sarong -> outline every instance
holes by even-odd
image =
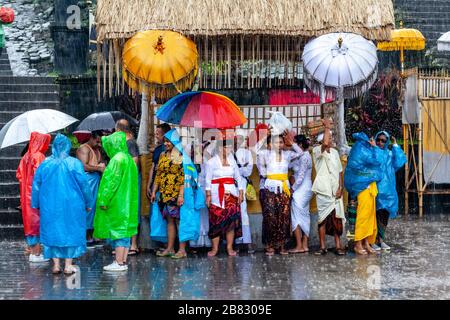
[[[209,230],[208,235],[210,239],[221,237],[222,239],[226,239],[226,234],[234,229],[235,234],[235,238],[242,237],[242,231],[240,211],[240,207],[238,203],[238,198],[228,193],[224,193],[224,208],[219,207],[211,204],[209,210]]]
[[[299,225],[302,232],[309,238],[310,232],[310,201],[312,197],[311,186],[306,184],[305,187],[302,186],[293,193],[291,206],[292,231],[295,231]]]
[[[360,241],[366,238],[369,238],[369,244],[374,244],[376,240],[377,232],[376,205],[376,197],[378,193],[376,183],[374,182],[370,184],[369,188],[359,193],[357,201],[358,201],[357,214],[355,228],[355,241]]]
[[[289,241],[291,233],[291,225],[290,200],[289,196],[285,193],[274,193],[266,189],[262,190],[261,189],[262,197],[261,196],[263,211],[262,236],[262,243],[272,248],[280,248],[286,244]]]
[[[101,179],[101,175],[97,172],[93,172],[91,173],[87,173],[88,181],[90,190],[92,195],[92,199],[89,207],[93,210],[87,213],[87,222],[86,226],[87,230],[93,230],[93,226],[95,214],[97,196],[98,192],[99,184]]]
[[[334,210],[332,213],[327,216],[323,222],[319,224],[319,228],[324,225],[325,225],[325,229],[326,235],[335,236],[341,236],[343,232],[343,219],[336,217],[336,213]]]
[[[377,210],[376,214],[377,220],[378,235],[377,236],[378,239],[384,240],[385,236],[385,232],[388,224],[390,214],[387,210],[383,209],[379,209],[381,210]]]

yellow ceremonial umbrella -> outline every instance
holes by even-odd
[[[125,80],[131,88],[142,93],[153,95],[157,98],[166,99],[191,88],[197,75],[198,69],[198,53],[195,43],[189,39],[176,32],[170,31],[151,30],[138,33],[126,42],[123,53],[123,75]]]
[[[391,41],[387,41],[379,42],[377,46],[379,50],[384,51],[400,51],[401,69],[402,75],[404,70],[404,50],[412,50],[419,51],[425,49],[426,40],[422,33],[418,30],[414,29],[403,28],[403,22],[400,22],[400,29],[393,30],[391,33]]]

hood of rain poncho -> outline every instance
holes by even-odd
[[[30,138],[29,146],[28,151],[31,155],[35,153],[40,152],[44,154],[48,150],[51,140],[51,136],[48,134],[43,134],[36,132],[32,132]]]
[[[45,159],[45,153],[48,149],[52,137],[48,134],[43,134],[36,132],[32,132],[30,138],[28,150],[22,158],[16,172],[16,176],[20,184],[20,201],[22,209],[22,216],[24,228],[24,232],[26,236],[34,236],[39,235],[40,221],[39,212],[31,207],[32,186],[35,173],[38,168]]]
[[[195,203],[193,187],[196,187],[198,179],[198,173],[196,168],[191,159],[185,151],[182,145],[181,139],[176,129],[172,129],[163,136],[167,139],[181,152],[183,161],[183,169],[185,177],[184,194],[184,203],[180,210],[179,242],[181,242],[198,240],[200,228],[200,211],[195,209]],[[159,210],[157,202],[152,204],[151,228],[150,226],[151,235],[150,236],[157,241],[167,242],[167,235],[166,222],[162,217],[162,215]]]
[[[48,247],[79,247],[78,252],[84,252],[86,245],[86,210],[89,206],[92,196],[90,192],[85,171],[82,163],[77,159],[68,155],[71,147],[71,143],[69,139],[63,135],[58,134],[53,143],[52,149],[53,154],[42,163],[36,172],[33,183],[32,190],[32,208],[39,208],[41,225],[40,226],[40,239],[43,244]]]
[[[378,147],[382,154],[381,176],[381,180],[377,183],[378,193],[376,200],[376,204],[377,210],[384,209],[388,211],[390,215],[390,218],[395,218],[398,213],[398,195],[396,187],[396,178],[395,173],[404,166],[407,161],[406,156],[400,147],[394,145],[389,151],[390,137],[389,132],[381,131],[376,134],[375,139],[376,139],[382,134],[387,137],[387,142],[382,149]]]
[[[114,156],[120,152],[123,152],[128,153],[128,148],[126,142],[126,134],[123,132],[117,132],[111,135],[102,137],[102,146],[109,158],[113,158]]]
[[[54,140],[52,147],[52,155],[54,158],[58,158],[63,159],[69,156],[70,151],[72,145],[70,140],[65,136],[61,134],[58,134]]]
[[[377,133],[375,137],[375,141],[377,140],[380,135],[385,135],[387,139],[387,142],[385,144],[383,149],[386,150],[387,150],[390,144],[390,137],[389,133],[388,133],[385,131],[381,131]]]
[[[353,134],[353,138],[356,142],[352,148],[349,157],[344,176],[344,185],[352,198],[356,198],[360,192],[364,191],[372,182],[377,182],[381,180],[382,150],[377,147],[373,147],[370,145],[368,136],[363,132]]]
[[[98,192],[94,222],[94,237],[102,239],[110,239],[114,240],[132,237],[137,234],[138,220],[138,198],[139,192],[137,167],[134,161],[130,155],[126,143],[126,135],[122,132],[117,132],[109,136],[102,138],[102,145],[105,151],[111,159],[102,176]]]

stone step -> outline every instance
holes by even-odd
[[[56,82],[56,78],[50,77],[38,77],[40,76],[32,77],[24,77],[0,76],[0,84],[55,84]]]
[[[0,157],[0,170],[5,170],[16,169],[18,166],[20,161],[20,157]],[[0,195],[1,197],[1,192]]]
[[[53,92],[58,92],[59,89],[58,85],[54,84],[8,84],[0,83],[0,92]]]
[[[16,240],[23,239],[24,237],[23,225],[15,224],[13,225],[8,225],[6,226],[0,225],[0,240]]]
[[[0,182],[17,182],[16,175],[16,170],[10,169],[12,170],[4,170],[0,171]]]
[[[21,225],[23,224],[23,220],[21,212],[17,210],[8,210],[0,209],[0,225]]]
[[[10,110],[16,112],[24,112],[37,109],[59,109],[60,103],[59,105],[59,100],[58,102],[54,101],[1,101],[0,99],[0,110]]]
[[[3,196],[10,196],[19,195],[20,193],[19,184],[16,180],[16,182],[0,182],[0,194]]]
[[[55,91],[56,92],[5,92],[0,91],[0,101],[6,102],[11,101],[42,101],[59,102],[59,92]]]
[[[0,110],[0,123],[5,123],[9,122],[9,121],[17,116],[18,116],[23,113],[20,111],[6,111]],[[1,149],[0,151],[1,153]]]
[[[0,70],[0,77],[3,76],[12,76],[13,74],[11,70]]]
[[[0,196],[0,208],[6,210],[15,210],[20,204],[20,197],[18,193],[17,195],[13,196]]]
[[[10,71],[11,69],[11,67],[9,63],[2,63],[0,60],[0,70],[1,70],[5,71],[3,70]]]

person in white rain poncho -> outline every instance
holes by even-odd
[[[316,195],[317,202],[320,246],[320,250],[315,253],[317,255],[323,255],[327,253],[325,237],[326,234],[334,236],[336,245],[336,253],[339,255],[345,255],[345,250],[341,248],[340,237],[343,232],[343,224],[345,221],[344,208],[342,196],[343,194],[343,170],[338,151],[331,147],[332,143],[332,138],[330,129],[331,125],[331,120],[322,120],[325,127],[325,132],[318,137],[318,141],[322,144],[313,148],[313,159],[316,171],[316,177],[312,186],[312,190]]]

